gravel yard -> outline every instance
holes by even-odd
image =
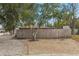
[[[19,55],[23,55],[24,44],[23,43],[24,40],[20,40],[12,39],[12,37],[10,35],[6,34],[5,35],[1,35],[0,38],[0,55],[9,56]]]
[[[34,42],[29,42],[29,50],[30,50],[29,54],[32,55],[79,55],[79,42],[76,41],[71,39],[63,39],[65,40],[58,39],[54,39],[46,40],[42,39],[44,40],[41,39],[41,40]]]
[[[13,39],[12,36],[8,35],[10,34],[7,34],[3,35],[5,34],[0,34],[0,55],[3,56],[19,56],[17,55],[22,56],[29,54],[27,55],[79,55],[79,42],[71,39],[61,39],[63,40],[59,39],[41,39],[37,41],[30,41],[26,39]],[[27,52],[28,51],[30,52]]]

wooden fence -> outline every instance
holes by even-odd
[[[36,38],[39,39],[47,39],[60,38],[67,38],[71,37],[71,29],[69,28],[63,27],[62,29],[58,29],[48,28],[32,28],[34,29],[29,28],[19,28],[16,32],[15,36],[17,37],[15,38],[21,38],[32,39],[33,38],[33,34],[34,30],[37,32]]]

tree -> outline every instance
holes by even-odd
[[[35,16],[34,17],[35,13],[34,5],[36,4],[23,4],[22,6],[22,10],[21,15],[22,19],[21,17],[23,24],[24,22],[24,26],[29,26],[29,27],[34,25],[34,20],[35,20],[34,18]]]
[[[56,27],[61,27],[65,25],[66,25],[70,26],[72,30],[72,34],[74,34],[74,31],[76,19],[78,10],[78,4],[68,3],[66,4],[60,4],[58,15],[57,17],[56,15],[56,19],[59,20],[55,22],[54,25]]]
[[[77,9],[78,5],[78,4],[75,3],[74,5],[72,2],[71,6],[71,10],[72,16],[71,14],[72,17],[71,26],[72,32],[73,35],[74,33],[75,25],[76,19],[78,8]]]
[[[32,15],[33,13],[32,13],[33,11],[32,11],[32,6],[33,4],[1,4],[1,10],[0,10],[0,13],[1,13],[0,18],[1,18],[1,22],[3,26],[5,28],[5,30],[11,32],[11,31],[14,31],[14,30],[19,25],[24,23],[24,25],[27,25],[27,24],[29,25],[32,24],[34,20],[32,19],[33,18],[33,15]],[[32,20],[33,20],[33,21]],[[24,21],[24,22],[23,22]],[[26,21],[26,22],[25,21]],[[25,23],[24,22],[25,22]]]
[[[47,4],[40,4],[40,8],[39,6],[40,10],[39,12],[40,14],[38,17],[38,23],[39,27],[43,26],[47,27],[48,23],[48,21],[52,18],[56,17],[57,14],[56,14],[58,11],[59,4],[51,4],[45,3]]]
[[[17,4],[13,5],[15,4],[1,4],[1,8],[0,13],[1,11],[1,15],[0,19],[1,17],[1,22],[5,30],[11,32],[12,30],[14,34],[14,30],[16,27],[16,25],[18,21],[18,9],[19,5]]]

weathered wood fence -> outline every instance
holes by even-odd
[[[67,27],[68,28],[64,27],[62,29],[58,29],[48,28],[31,28],[33,29],[29,28],[19,28],[16,32],[15,36],[17,37],[15,38],[21,38],[32,39],[33,37],[33,30],[36,30],[37,32],[36,38],[39,39],[47,39],[60,38],[67,38],[71,37],[71,29]]]

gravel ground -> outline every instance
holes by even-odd
[[[63,39],[65,40],[57,39],[53,39],[45,40],[47,39],[43,40],[45,39],[41,39],[38,41],[34,42],[30,42],[28,43],[29,47],[29,54],[32,55],[72,55],[70,56],[75,55],[79,55],[79,42],[76,41],[71,39]]]
[[[37,41],[30,41],[26,39],[13,39],[12,36],[11,36],[8,34],[0,34],[0,55],[3,56],[23,56],[28,54],[29,55],[44,55],[42,56],[47,55],[79,55],[79,42],[71,39],[62,39],[64,40],[58,39],[41,39]],[[29,49],[27,49],[28,46]],[[27,52],[28,51],[30,52]]]
[[[0,33],[0,55],[3,56],[12,56],[21,55],[19,56],[23,55],[23,50],[24,52],[23,48],[24,50],[24,43],[23,45],[24,40],[20,40],[14,39],[11,38],[13,37],[8,34],[3,34],[1,35]]]

